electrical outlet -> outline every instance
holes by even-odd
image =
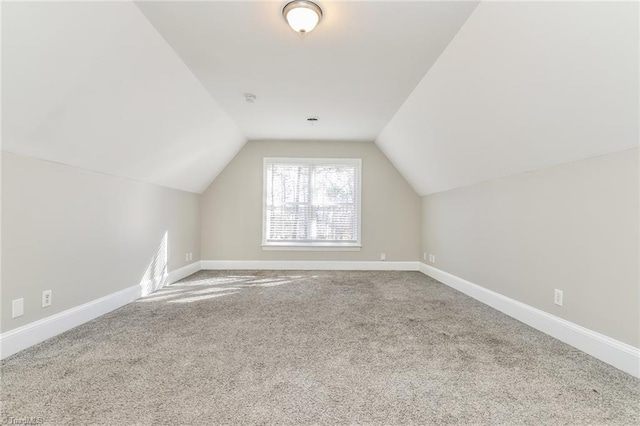
[[[380,255],[380,259],[381,261],[385,261],[386,259],[386,255],[385,253],[381,253]]]
[[[185,253],[185,261],[189,261],[189,254],[187,253]]]
[[[22,316],[24,313],[24,298],[20,298],[12,301],[12,318],[16,318]]]
[[[555,289],[554,294],[554,302],[556,305],[563,306],[563,291],[558,289]]]
[[[425,260],[426,262],[427,258],[427,254],[425,251],[423,254],[423,260]]]
[[[431,263],[435,263],[436,261],[436,256],[433,254],[429,254],[429,260]]]
[[[51,306],[52,302],[52,290],[46,290],[48,291],[43,291],[42,296],[42,305],[43,309],[45,307]]]
[[[192,261],[192,257],[193,253],[191,251],[189,254],[189,261]]]

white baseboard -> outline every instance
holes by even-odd
[[[341,270],[364,271],[418,271],[418,266],[419,262],[405,261],[297,261],[246,261],[232,260],[228,261],[209,260],[200,262],[202,270],[311,270]]]
[[[505,296],[424,263],[419,263],[419,271],[467,295],[559,340],[636,377],[640,378],[640,349],[634,347],[563,319]]]
[[[31,346],[44,341],[123,306],[141,297],[144,288],[151,288],[155,290],[185,277],[200,270],[200,262],[198,261],[168,273],[159,283],[141,283],[89,302],[6,332],[0,335],[0,355],[3,359]]]
[[[192,274],[201,270],[201,261],[197,261],[182,267],[169,272],[167,282],[166,284],[171,284],[176,282],[183,278],[184,278]]]
[[[0,350],[2,359],[78,326],[125,305],[139,298],[141,294],[141,285],[135,285],[103,297],[47,317],[4,333],[0,337]]]

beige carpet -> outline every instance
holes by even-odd
[[[640,424],[640,381],[416,272],[293,272],[203,271],[147,297],[3,361],[2,421],[33,419],[55,425],[108,424],[112,425],[263,424],[571,424]]]

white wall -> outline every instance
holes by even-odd
[[[501,294],[636,347],[640,347],[639,209],[638,148],[611,154],[430,195],[422,197],[422,251],[436,255],[436,263],[426,262],[433,266]],[[561,308],[553,303],[554,288],[564,290],[564,304]]]
[[[237,155],[202,195],[201,205],[202,254],[203,260],[319,260],[374,261],[380,260],[380,253],[385,253],[388,261],[417,261],[419,250],[420,201],[418,196],[373,142],[302,141],[250,141]],[[262,251],[262,236],[263,157],[281,157],[362,158],[362,250],[357,252],[287,251]]]
[[[93,172],[13,154],[2,153],[2,269],[1,330],[4,332],[140,283],[162,244],[165,233],[168,237],[167,270],[171,271],[200,259],[199,208],[199,195]],[[25,298],[25,315],[11,320],[11,301],[17,298]],[[53,306],[41,308],[41,295],[43,290],[53,290]],[[186,252],[193,252],[193,261],[185,261]],[[162,263],[162,255],[157,260]]]

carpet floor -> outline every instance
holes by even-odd
[[[31,420],[31,424],[75,425],[310,424],[544,424],[597,425],[640,424],[640,381],[620,371],[496,311],[417,272],[249,271],[201,271],[156,293],[2,361],[2,422]]]

